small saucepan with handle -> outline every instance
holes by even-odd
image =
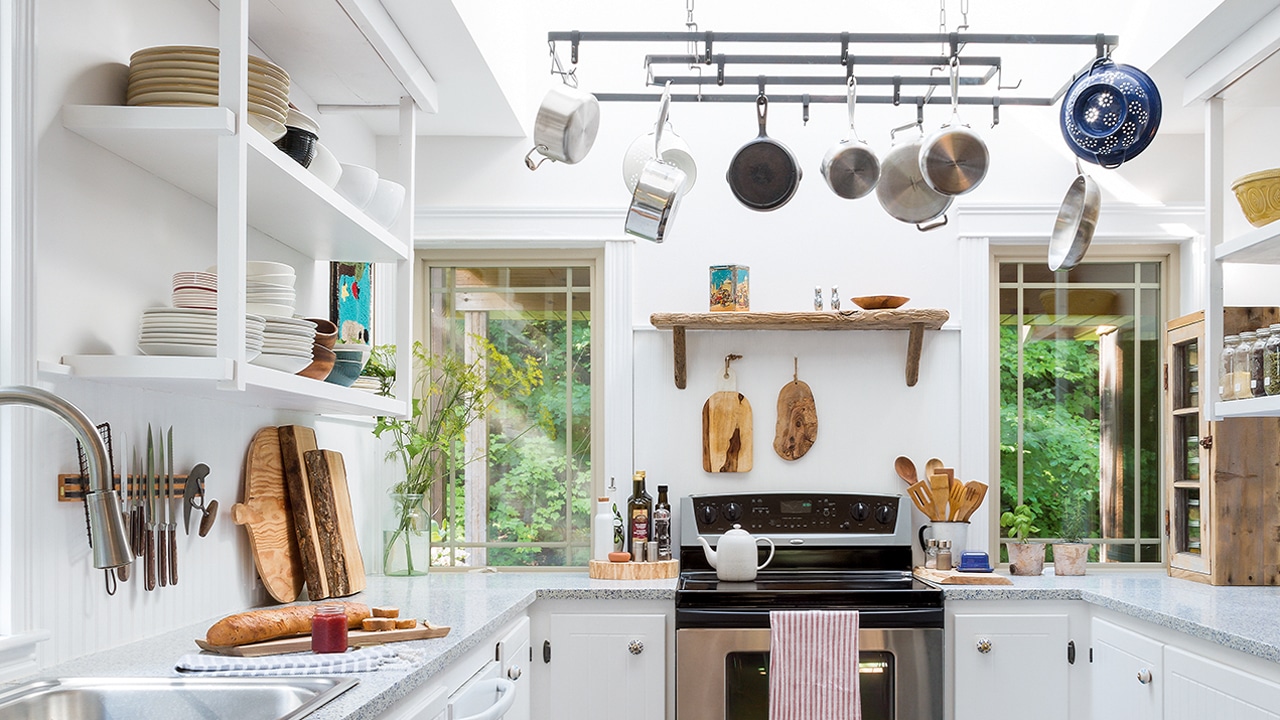
[[[761,92],[756,101],[759,135],[741,147],[731,161],[726,178],[735,197],[748,208],[761,211],[775,210],[783,206],[794,196],[802,176],[802,171],[793,153],[782,143],[769,137],[766,132],[768,105],[767,97]]]
[[[662,159],[661,153],[663,129],[666,125],[670,102],[670,84],[668,83],[661,98],[659,115],[654,136],[654,156],[647,161],[637,180],[625,223],[625,231],[629,234],[657,243],[662,243],[669,229],[681,195],[681,190],[687,179],[686,173],[675,165]]]
[[[880,161],[873,149],[858,136],[854,124],[854,110],[856,102],[856,77],[850,76],[847,83],[848,95],[847,104],[849,124],[849,136],[829,148],[824,156],[821,166],[821,173],[831,190],[841,197],[847,199],[858,199],[871,193],[879,182],[881,171]]]
[[[985,143],[977,133],[961,122],[958,113],[959,60],[954,56],[951,61],[950,76],[952,115],[950,120],[924,140],[920,148],[918,159],[921,175],[930,188],[942,194],[952,196],[970,192],[980,184],[987,173],[990,162],[989,151]]]
[[[535,147],[525,156],[525,164],[531,170],[536,170],[547,159],[573,165],[584,159],[594,143],[598,131],[600,112],[598,100],[593,94],[567,84],[553,86],[544,97],[535,121],[534,132]],[[535,152],[544,156],[535,162],[533,156]]]

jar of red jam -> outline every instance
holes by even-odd
[[[316,653],[341,653],[346,651],[348,646],[348,622],[344,606],[339,604],[327,603],[318,606],[312,620],[312,651]]]

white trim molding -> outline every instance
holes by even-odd
[[[1204,234],[1205,212],[1203,205],[1186,205],[1152,206],[1112,203],[1104,203],[1101,208],[1093,242],[1099,244],[1182,243]],[[966,205],[957,211],[958,236],[987,237],[995,244],[1047,244],[1060,206],[1038,205]]]
[[[415,213],[415,249],[478,247],[500,249],[529,248],[564,248],[603,247],[606,242],[633,242],[624,232],[626,210],[616,208],[473,207],[464,208],[418,207]]]
[[[33,631],[20,634],[0,637],[0,683],[11,682],[36,673],[39,669],[35,648],[37,644],[50,638],[52,633],[45,631]]]

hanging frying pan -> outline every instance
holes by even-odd
[[[740,148],[731,161],[726,177],[734,196],[744,205],[754,210],[769,211],[782,207],[794,196],[802,175],[802,171],[792,152],[783,144],[767,136],[766,129],[768,101],[764,94],[760,94],[756,101],[759,135]]]
[[[1077,176],[1070,187],[1060,207],[1051,236],[1048,255],[1048,266],[1051,271],[1070,270],[1079,263],[1090,245],[1099,215],[1100,201],[1100,190],[1095,182],[1081,170],[1078,158],[1076,164]]]

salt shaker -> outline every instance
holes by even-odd
[[[927,569],[937,569],[938,545],[938,540],[932,538],[927,541],[926,556],[924,567]]]
[[[816,286],[814,292],[814,311],[823,311],[823,301],[822,290],[820,286]]]
[[[952,553],[950,540],[940,540],[937,555],[936,569],[940,571],[948,571],[952,569]]]
[[[840,311],[840,298],[838,292],[838,286],[832,286],[831,291],[831,296],[830,305],[832,311]]]

